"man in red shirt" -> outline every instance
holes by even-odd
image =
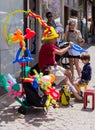
[[[56,50],[54,49],[58,49],[59,50],[59,48],[58,48],[54,45],[51,45],[51,44],[47,42],[48,43],[44,43],[41,48],[39,54],[39,68],[42,72],[43,71],[49,66],[52,66],[56,64],[54,51]]]
[[[41,72],[43,72],[47,69],[49,69],[50,73],[54,74],[55,75],[55,79],[54,83],[57,84],[58,84],[62,81],[64,81],[70,88],[70,89],[77,99],[82,100],[82,97],[79,96],[75,90],[75,89],[71,83],[70,80],[70,76],[71,76],[69,71],[66,70],[62,67],[58,65],[57,64],[55,58],[56,53],[58,55],[62,55],[64,54],[71,48],[72,44],[73,43],[69,43],[69,46],[65,48],[61,49],[56,47],[55,44],[59,35],[58,35],[53,27],[51,27],[49,32],[47,33],[46,37],[44,37],[41,39],[48,41],[44,43],[43,44],[39,52],[39,58],[38,65]]]

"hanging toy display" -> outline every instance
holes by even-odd
[[[15,60],[14,59],[13,63],[20,62],[18,63],[22,62],[20,63],[24,62],[24,63],[29,61],[33,61],[33,59],[30,52],[28,48],[25,47],[25,39],[29,39],[35,36],[35,32],[28,28],[26,30],[26,34],[24,35],[22,35],[22,33],[20,29],[17,30],[14,34],[10,34],[9,36],[8,43],[10,45],[16,43],[20,42],[19,43],[19,45],[20,47],[17,52]],[[24,56],[20,57],[21,52],[28,54],[27,55],[27,57]]]

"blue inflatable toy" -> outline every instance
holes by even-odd
[[[22,50],[22,48],[19,48],[18,52],[17,50],[16,58],[13,62],[13,63],[20,62],[18,63],[24,62],[33,61],[35,59],[33,59],[29,50],[29,49],[26,48],[25,52],[27,53],[27,57],[22,57],[24,56],[20,57],[20,54]]]
[[[73,44],[71,49],[68,51],[69,55],[76,56],[81,55],[79,54],[85,52],[85,53],[89,52],[78,45],[77,44]]]

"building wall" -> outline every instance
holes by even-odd
[[[19,68],[18,64],[13,64],[12,62],[14,59],[17,51],[19,47],[19,45],[17,44],[10,46],[8,46],[8,42],[5,36],[5,34],[8,34],[13,33],[18,29],[24,30],[23,29],[23,15],[22,13],[18,13],[14,15],[12,15],[9,19],[9,21],[6,21],[6,19],[9,13],[15,10],[22,9],[23,9],[23,1],[21,0],[19,0],[19,2],[15,0],[1,0],[0,3],[0,73],[6,74],[9,73],[13,74],[17,72],[20,68]],[[7,25],[6,28],[7,28],[5,31],[4,26]],[[9,22],[8,23],[8,24],[5,23]]]
[[[8,42],[4,34],[4,29],[5,21],[9,13],[10,13],[15,10],[23,10],[24,6],[23,5],[23,0],[19,0],[19,2],[15,0],[2,0],[4,1],[0,1],[0,73],[2,73],[6,75],[9,73],[11,73],[13,75],[19,72],[20,70],[20,66],[17,64],[19,63],[13,64],[13,59],[14,61],[18,48],[19,50],[19,46],[20,45],[16,44],[10,46],[9,47]],[[41,43],[41,27],[38,21],[33,18],[28,18],[27,21],[28,21],[26,27],[30,27],[32,30],[36,31],[36,39],[34,42],[32,39],[28,40],[28,41],[27,45],[30,50],[32,53],[32,57],[34,58],[34,62],[28,64],[32,67],[38,62],[38,54]],[[23,25],[25,24],[23,18],[23,13],[18,13],[16,14],[11,16],[11,17],[8,22],[7,30],[7,34],[14,33],[17,29],[21,29],[23,32]],[[27,0],[27,5],[26,10],[30,9],[35,13],[40,15],[42,14],[41,11],[42,0]],[[35,46],[35,51],[33,51],[33,49]],[[35,41],[35,45],[34,47],[34,43]]]
[[[66,27],[67,23],[70,18],[76,18],[78,15],[78,1],[80,0],[64,0],[64,29]]]

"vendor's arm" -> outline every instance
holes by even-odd
[[[71,41],[68,46],[66,48],[58,49],[60,50],[56,49],[55,48],[55,52],[54,50],[55,54],[59,55],[63,55],[64,54],[71,48],[73,43]]]

